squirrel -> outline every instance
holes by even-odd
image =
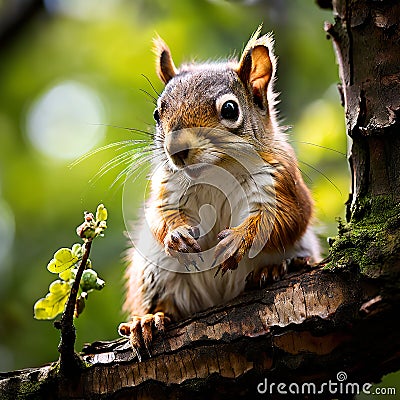
[[[276,108],[277,96],[273,89],[277,64],[273,49],[274,42],[272,34],[261,35],[261,25],[247,43],[239,60],[231,59],[225,62],[183,64],[176,69],[169,48],[160,37],[154,39],[157,75],[166,86],[157,101],[154,117],[156,124],[153,167],[150,180],[151,194],[145,205],[145,216],[133,235],[134,245],[129,251],[127,272],[127,292],[124,308],[131,316],[131,321],[119,325],[119,334],[130,338],[130,344],[140,359],[140,350],[144,348],[148,351],[152,340],[152,327],[162,332],[166,323],[180,320],[200,311],[229,301],[244,291],[249,282],[264,287],[271,281],[280,279],[286,272],[289,260],[302,259],[312,263],[318,261],[320,249],[313,227],[313,201],[309,190],[303,181],[295,154],[286,137],[285,129],[279,125]]]

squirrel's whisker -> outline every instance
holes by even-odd
[[[343,152],[339,150],[325,146],[310,142],[305,141],[301,141],[293,139],[288,139],[288,142],[292,143],[296,143],[308,145],[333,152],[343,156],[346,157],[348,156]]]
[[[127,183],[128,179],[134,176],[132,182],[133,183],[145,172],[145,168],[140,169],[144,164],[153,160],[158,154],[149,153],[147,154],[141,156],[143,157],[138,157],[118,174],[111,185],[112,188],[124,175],[125,179],[121,182],[119,186],[121,186]],[[162,167],[169,161],[165,160]],[[139,174],[134,175],[139,169]]]
[[[312,179],[304,170],[299,167],[299,169],[301,173],[306,179],[308,182],[309,183],[311,184],[313,181]],[[301,160],[298,161],[301,162]]]
[[[320,145],[311,142],[292,140],[290,140],[290,142],[304,144],[316,147],[333,152],[334,152],[345,157],[347,157],[347,155],[343,152],[336,149],[331,148],[326,146]]]
[[[342,195],[342,193],[338,186],[324,173],[322,171],[308,163],[299,159],[299,163],[301,163],[307,166],[321,175],[337,190],[340,195],[341,197]]]
[[[83,161],[89,158],[102,151],[115,147],[119,147],[120,149],[131,145],[144,144],[149,144],[149,141],[143,140],[134,140],[131,139],[123,141],[115,142],[102,146],[101,147],[88,152],[81,156],[76,160],[70,164],[69,163],[69,168],[73,168],[74,167]]]
[[[152,101],[152,103],[155,107],[157,104],[157,98],[156,98],[147,91],[144,89],[140,89],[140,91],[147,95]]]
[[[155,88],[153,84],[149,78],[144,74],[142,74],[142,78],[143,76],[149,84],[153,90],[157,97],[157,99],[160,95],[160,94]],[[158,100],[156,99],[155,99],[156,101]]]
[[[112,124],[106,124],[94,123],[90,125],[100,126],[104,126],[106,127],[120,129],[128,131],[132,133],[137,133],[153,139],[155,135],[155,133],[144,130],[143,130],[136,128],[126,127],[118,125]],[[151,125],[148,126],[150,126],[154,129],[155,128]]]
[[[104,165],[101,170],[96,174],[95,179],[97,181],[103,176],[108,173],[113,169],[120,165],[128,164],[123,170],[119,172],[117,176],[113,181],[109,187],[114,187],[117,182],[124,176],[126,177],[121,183],[122,186],[128,179],[130,177],[145,163],[152,160],[155,156],[151,153],[148,154],[128,154],[125,158],[120,160],[114,165],[110,165],[106,169]],[[142,172],[136,175],[134,181],[143,174],[143,170]],[[110,160],[109,163],[110,163],[114,160]]]

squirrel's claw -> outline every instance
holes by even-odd
[[[212,267],[219,265],[215,275],[216,277],[221,270],[221,276],[223,276],[228,270],[232,270],[236,269],[244,254],[246,250],[244,246],[244,242],[240,233],[233,229],[225,229],[219,233],[217,237],[220,241],[216,247],[214,255],[215,258]]]
[[[237,269],[239,260],[238,262],[235,258],[236,257],[231,257],[227,259],[220,264],[219,265],[214,277],[216,277],[219,273],[221,270],[221,277],[225,275],[225,273],[229,270],[233,270]]]
[[[287,260],[281,260],[283,261],[279,264],[268,265],[261,268],[256,271],[252,271],[246,278],[246,285],[245,289],[248,290],[261,288],[265,288],[267,285],[280,280],[287,272]]]
[[[153,327],[163,333],[165,329],[165,324],[171,321],[163,312],[158,312],[154,314],[147,314],[143,316],[133,316],[130,322],[122,323],[119,326],[118,331],[120,335],[129,338],[130,345],[133,351],[136,355],[139,361],[142,359],[141,352],[144,346],[150,358],[151,354],[150,348],[153,336]]]
[[[168,233],[164,240],[165,251],[170,255],[174,257],[176,252],[181,253],[187,253],[191,252],[200,253],[201,249],[195,237],[193,232],[194,228],[189,226],[181,226]]]
[[[199,236],[198,227],[181,226],[168,233],[164,240],[165,252],[169,255],[177,259],[180,263],[184,265],[187,270],[190,271],[190,266],[193,265],[195,269],[199,271],[197,264],[192,255],[192,253],[196,253],[201,261],[204,262],[201,252],[201,248],[196,240]]]

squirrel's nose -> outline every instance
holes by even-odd
[[[186,166],[189,162],[191,145],[188,131],[174,131],[167,135],[166,134],[165,143],[165,149],[168,154],[173,162],[176,166],[181,168]]]
[[[172,156],[174,160],[177,164],[182,166],[186,165],[187,160],[189,155],[189,149],[185,149],[181,150],[176,152],[177,153],[172,154]]]

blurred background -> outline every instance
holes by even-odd
[[[338,76],[332,45],[323,30],[324,20],[333,20],[331,11],[321,10],[314,1],[294,0],[254,1],[188,0],[83,0],[0,0],[0,371],[36,366],[57,359],[59,335],[50,322],[33,320],[33,303],[47,293],[48,284],[56,278],[45,269],[56,250],[79,241],[74,229],[81,223],[84,210],[95,211],[97,204],[103,202],[109,210],[108,228],[105,237],[95,241],[91,255],[93,265],[107,285],[102,291],[91,294],[84,313],[76,322],[78,336],[76,348],[80,350],[84,342],[117,338],[116,328],[122,319],[124,261],[122,256],[127,244],[123,214],[123,186],[112,184],[124,166],[119,166],[96,178],[96,173],[122,149],[112,148],[98,152],[78,163],[73,164],[79,157],[102,146],[120,141],[147,138],[123,128],[134,128],[150,132],[154,131],[152,99],[143,91],[155,94],[149,82],[160,92],[162,87],[155,74],[151,40],[158,32],[169,45],[177,65],[182,61],[216,59],[239,54],[250,36],[260,23],[264,23],[264,32],[274,31],[279,62],[277,90],[281,92],[279,109],[283,124],[291,126],[290,139],[297,152],[305,179],[313,191],[316,200],[318,224],[324,248],[327,236],[336,235],[336,217],[343,217],[349,184],[343,111],[337,90]],[[146,168],[137,173],[135,196],[126,205],[135,216],[145,196]]]

